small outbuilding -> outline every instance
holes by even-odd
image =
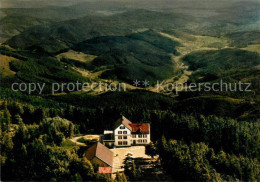
[[[113,167],[113,159],[114,155],[112,151],[110,150],[105,146],[99,142],[98,142],[94,144],[89,148],[87,150],[85,153],[85,157],[90,161],[93,163],[91,164],[98,165],[100,167]]]

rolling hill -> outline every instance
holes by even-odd
[[[13,37],[5,43],[12,47],[30,50],[39,49],[43,50],[46,52],[54,54],[62,50],[73,46],[73,45],[88,39],[101,36],[120,36],[148,29],[157,29],[161,30],[176,27],[181,27],[186,25],[184,24],[191,21],[195,21],[193,18],[172,13],[164,13],[152,11],[142,10],[134,10],[112,15],[108,16],[88,16],[81,18],[59,22],[48,25],[38,26],[33,27],[26,30],[19,35]]]
[[[235,32],[225,35],[225,36],[231,40],[231,46],[238,47],[245,47],[249,45],[256,44],[260,44],[260,31],[244,31],[240,32]]]
[[[184,62],[185,62],[189,64],[189,68],[194,71],[197,70],[201,70],[208,71],[212,73],[215,73],[219,75],[223,75],[226,71],[228,71],[232,69],[236,69],[251,68],[260,64],[260,56],[256,53],[246,51],[237,49],[221,49],[223,50],[201,51],[192,53],[183,58]]]
[[[5,16],[0,19],[1,23],[0,30],[0,43],[2,43],[14,36],[19,34],[28,28],[36,25],[45,24],[51,22],[50,20],[37,18],[29,16],[16,14],[10,14],[12,15]]]
[[[170,54],[178,54],[175,48],[178,43],[168,38],[161,36],[160,34],[153,31],[147,31],[139,33],[133,34],[125,36],[111,36],[99,37],[82,42],[72,48],[76,50],[84,53],[99,56],[92,61],[92,66],[97,67],[107,66],[109,69],[102,74],[102,77],[111,79],[116,80],[120,80],[132,83],[133,80],[149,80],[153,84],[158,80],[160,80],[168,78],[174,74],[174,66]]]
[[[184,57],[183,60],[188,66],[189,64],[189,69],[193,71],[189,79],[189,82],[198,82],[196,83],[205,82],[218,82],[221,80],[227,83],[237,83],[240,81],[244,83],[252,83],[250,88],[254,92],[245,92],[241,93],[237,92],[220,92],[217,94],[226,94],[235,97],[257,97],[259,94],[260,72],[259,66],[260,64],[260,57],[258,53],[237,49],[221,49],[223,50],[201,51],[191,53]]]

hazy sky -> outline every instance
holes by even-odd
[[[1,8],[19,7],[27,8],[34,7],[41,7],[50,5],[57,6],[67,6],[75,4],[81,2],[92,1],[90,0],[0,0],[0,4]]]
[[[48,5],[57,6],[68,6],[79,3],[80,2],[94,2],[103,1],[101,0],[0,0],[0,4],[1,8],[8,8],[15,7],[15,8],[19,7],[26,8],[37,7],[50,6]],[[260,2],[260,0],[102,0],[106,2],[110,1],[119,2],[134,3],[132,2],[143,4],[143,3],[152,4],[166,4],[171,3],[169,4],[174,4],[174,2],[178,2],[178,4],[181,2],[185,3],[190,2],[194,2],[195,5],[197,1],[198,2],[206,4],[210,2],[214,2],[222,4],[221,3],[221,2],[226,3],[224,4],[228,3],[232,4],[232,2],[245,1],[253,1]]]

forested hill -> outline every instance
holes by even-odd
[[[108,16],[88,16],[81,18],[59,22],[47,25],[40,26],[36,26],[28,29],[19,35],[15,36],[5,43],[15,48],[29,49],[34,48],[40,48],[47,52],[52,53],[56,53],[59,51],[70,47],[74,44],[95,37],[102,36],[121,35],[125,35],[139,30],[146,29],[158,29],[171,28],[183,26],[183,22],[192,21],[192,17],[187,17],[178,15],[171,13],[164,13],[152,11],[142,10],[134,10],[126,12]]]
[[[109,180],[103,176],[99,176],[95,169],[89,161],[84,161],[82,153],[86,148],[79,148],[67,140],[75,133],[100,134],[105,129],[110,129],[121,113],[132,121],[141,122],[149,121],[151,125],[152,140],[155,144],[155,154],[160,154],[164,169],[176,180],[183,180],[187,179],[200,180],[219,179],[232,180],[237,179],[254,180],[258,179],[259,171],[258,161],[259,157],[259,122],[255,119],[239,121],[237,120],[213,116],[204,116],[196,112],[195,114],[175,112],[176,103],[172,98],[147,92],[134,92],[132,93],[116,94],[116,93],[93,97],[80,95],[61,98],[51,98],[51,100],[39,99],[32,97],[21,97],[17,99],[18,95],[12,95],[13,101],[1,102],[1,134],[2,161],[3,179],[10,180],[22,179],[31,180],[44,179],[49,180],[53,178],[63,180],[73,180],[79,177],[85,180]],[[44,168],[38,168],[34,161],[39,161]],[[212,109],[212,103],[201,107]],[[232,112],[240,112],[231,110],[229,105],[225,110]],[[31,170],[24,171],[20,164]],[[23,100],[28,102],[13,102],[15,100]],[[187,157],[190,162],[184,161],[183,156]],[[6,92],[5,98],[12,94]],[[215,110],[216,114],[220,114],[220,110]],[[28,104],[29,100],[35,106]],[[176,170],[171,170],[173,166]]]
[[[100,37],[88,40],[75,45],[72,49],[88,54],[98,56],[91,63],[92,69],[96,69],[103,66],[113,67],[107,71],[103,72],[102,77],[107,78],[114,80],[120,80],[132,83],[133,80],[149,80],[151,84],[156,83],[156,80],[161,80],[169,78],[175,74],[174,72],[175,66],[171,59],[171,55],[177,55],[176,45],[179,43],[167,38],[162,36],[158,33],[153,31],[146,31],[140,33],[132,34],[125,36],[112,36]]]

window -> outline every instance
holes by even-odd
[[[147,140],[143,140],[144,143],[147,143]]]
[[[119,140],[118,145],[122,145],[122,141],[120,141]]]
[[[136,138],[136,135],[132,135],[132,138]]]
[[[127,134],[127,131],[123,131],[123,134]]]
[[[142,138],[142,135],[138,135],[139,138]]]
[[[118,136],[118,139],[122,139],[122,136]]]
[[[138,143],[142,143],[142,140],[138,140]]]
[[[123,145],[128,145],[128,142],[127,141],[123,141]]]
[[[125,126],[120,126],[120,129],[125,129]]]
[[[147,135],[143,135],[143,138],[147,138]]]
[[[127,136],[124,136],[123,139],[127,139]]]
[[[118,134],[122,134],[122,131],[118,131]]]

